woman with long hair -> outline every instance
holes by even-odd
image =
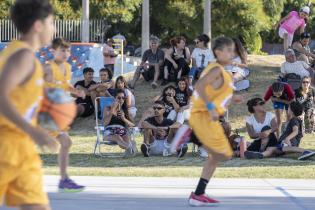
[[[135,97],[133,93],[129,90],[126,79],[122,76],[118,76],[115,83],[115,89],[116,93],[118,90],[123,90],[126,96],[126,105],[128,109],[129,115],[132,118],[130,119],[134,119],[136,115],[137,109],[135,103]]]
[[[301,85],[295,92],[296,101],[303,105],[304,111],[304,122],[305,132],[308,133],[312,133],[314,130],[315,116],[314,112],[315,92],[314,88],[312,88],[310,84],[311,82],[311,78],[309,77],[303,77],[301,83]]]
[[[116,142],[121,148],[125,149],[125,157],[133,156],[137,153],[136,145],[135,141],[131,140],[128,134],[128,128],[135,126],[131,119],[130,119],[126,102],[126,96],[123,90],[118,90],[116,93],[115,101],[113,105],[104,109],[104,124],[105,128],[104,133],[104,140]]]
[[[164,79],[161,85],[166,85],[171,80],[177,80],[184,76],[188,74],[190,69],[189,66],[191,59],[190,52],[188,47],[186,47],[186,40],[184,37],[180,36],[174,38],[170,40],[171,47],[166,51],[165,56],[165,57]],[[175,78],[171,78],[170,75],[172,71],[173,69],[175,72]]]
[[[248,64],[247,59],[247,52],[245,48],[243,46],[240,40],[236,38],[233,39],[235,46],[234,58],[232,60],[231,64],[225,66],[225,69],[231,72],[232,72],[234,82],[238,82],[245,79],[249,74]]]
[[[189,85],[192,86],[192,83],[195,78],[199,78],[201,73],[206,66],[211,62],[215,62],[215,58],[211,49],[208,48],[208,44],[210,40],[209,36],[205,34],[201,34],[194,40],[196,45],[192,53],[192,68],[190,69],[189,76]]]
[[[176,121],[179,123],[183,124],[185,120],[187,120],[189,119],[190,111],[190,98],[192,94],[192,92],[189,87],[189,83],[187,79],[188,78],[182,78],[177,82],[177,86],[175,94],[175,99],[179,107],[179,109],[177,110],[173,110],[177,112],[177,116]]]

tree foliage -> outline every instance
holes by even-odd
[[[300,7],[306,5],[310,2],[315,4],[315,0],[212,0],[212,37],[223,35],[241,38],[248,49],[252,52],[258,52],[263,42],[275,42],[280,41],[276,32],[272,26],[281,18],[293,10],[299,10]],[[193,40],[195,36],[202,33],[204,5],[204,0],[150,0],[150,33],[159,36],[163,41],[165,45],[171,37],[181,35],[185,36],[189,40]],[[118,31],[125,35],[130,43],[139,44],[141,40],[141,6],[142,0],[90,0],[90,19],[105,19],[113,26],[106,36],[114,35]],[[59,19],[80,19],[82,14],[82,0],[51,0],[55,10],[55,16]],[[0,18],[8,18],[8,11],[14,0],[0,0]],[[315,21],[310,18],[307,30],[312,31],[315,27]]]

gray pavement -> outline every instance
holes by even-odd
[[[188,206],[187,199],[191,191],[195,188],[198,178],[164,178],[120,177],[73,177],[73,179],[79,183],[88,186],[84,192],[72,194],[66,193],[57,193],[58,176],[45,176],[45,187],[49,195],[53,209],[58,210],[125,210],[129,209],[140,210],[173,210],[192,209]],[[244,210],[248,209],[255,210],[315,210],[315,180],[305,180],[263,179],[212,179],[207,189],[208,194],[221,201],[220,207],[215,207],[216,210]],[[9,210],[9,208],[2,207],[1,210]],[[192,208],[195,209],[206,209],[204,208]]]

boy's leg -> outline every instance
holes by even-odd
[[[78,192],[83,190],[84,186],[76,184],[74,181],[69,178],[67,173],[67,169],[69,162],[69,152],[72,145],[72,141],[67,133],[64,132],[59,134],[56,139],[61,144],[60,149],[58,157],[58,159],[60,170],[61,179],[58,186],[61,191],[70,192]]]
[[[133,79],[130,84],[130,88],[133,89],[134,89],[136,83],[139,79],[141,74],[141,72],[140,72],[142,67],[138,66],[134,74]]]
[[[289,47],[289,45],[288,40],[289,42],[288,37],[288,33],[284,33],[283,36],[284,43],[283,41],[284,47],[284,51],[286,51]]]
[[[277,133],[277,137],[280,137],[281,132],[282,120],[282,116],[283,110],[281,109],[275,109],[276,118],[277,122],[278,128],[276,132]]]
[[[66,133],[61,133],[57,136],[57,140],[60,144],[59,159],[58,158],[59,163],[61,179],[63,180],[67,178],[68,178],[67,169],[69,161],[69,151],[72,145],[72,142],[68,134]]]

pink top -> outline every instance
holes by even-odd
[[[295,30],[299,28],[300,26],[304,26],[305,24],[305,20],[302,18],[300,18],[299,13],[296,11],[291,11],[289,14],[289,18],[282,23],[280,27],[286,30],[288,33],[293,34],[294,34]]]
[[[109,64],[115,64],[115,57],[108,56],[104,56],[104,65]],[[103,48],[103,52],[107,53],[111,53],[109,52],[113,53],[114,51],[114,49],[106,44],[105,44]]]

